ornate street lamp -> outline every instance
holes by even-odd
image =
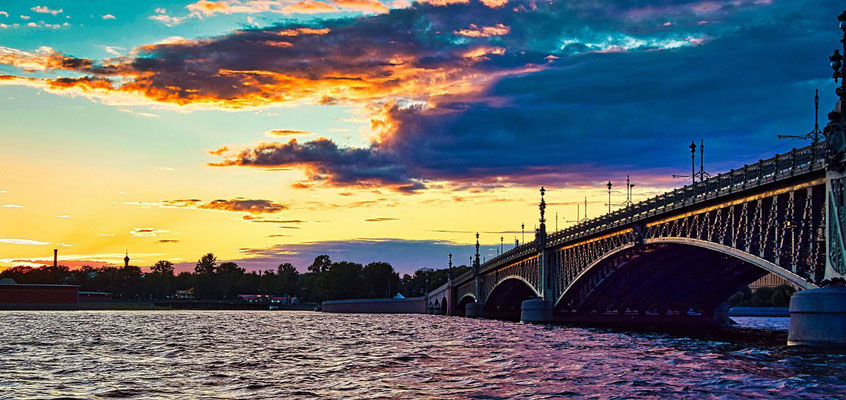
[[[841,162],[843,154],[846,153],[846,138],[844,134],[846,130],[846,115],[844,115],[844,105],[846,102],[846,66],[844,66],[844,59],[839,50],[834,50],[833,55],[829,57],[830,63],[833,70],[833,77],[836,84],[839,80],[840,86],[836,88],[836,93],[839,98],[839,102],[833,111],[828,114],[829,121],[823,132],[827,140],[827,149],[830,168],[836,171],[844,171],[844,166]],[[840,30],[844,31],[841,40],[843,47],[844,54],[846,54],[846,10],[838,16]]]
[[[607,184],[608,194],[608,212],[610,215],[611,211],[611,194],[612,184],[609,180]]]

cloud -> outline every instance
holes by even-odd
[[[463,28],[455,32],[455,34],[468,37],[487,37],[507,35],[510,31],[509,27],[500,23],[493,26],[482,26],[480,27],[475,24],[471,24],[469,28]]]
[[[242,152],[236,156],[212,165],[219,166],[229,166],[234,165],[260,167],[299,167],[303,169],[310,181],[323,181],[340,186],[392,186],[398,190],[411,192],[425,188],[422,184],[413,180],[406,169],[390,154],[381,154],[370,149],[340,148],[330,139],[321,138],[300,144],[295,138],[286,143],[267,143]]]
[[[161,115],[149,113],[136,111],[130,109],[124,108],[118,108],[118,111],[126,113],[143,117],[148,118],[159,118],[160,116]]]
[[[164,207],[190,208],[236,212],[246,212],[254,215],[261,214],[268,214],[277,213],[287,209],[289,207],[269,200],[257,199],[247,199],[241,197],[229,200],[220,199],[204,202],[199,199],[189,199],[167,200],[157,204]],[[244,219],[250,219],[246,215]]]
[[[5,238],[0,238],[0,243],[12,244],[23,245],[47,245],[51,242],[47,242],[27,239]]]
[[[230,200],[217,199],[197,207],[201,209],[206,209],[241,212],[248,212],[253,214],[274,213],[280,212],[288,208],[287,206],[273,202],[269,200],[253,200],[237,198]]]
[[[106,14],[101,16],[101,19],[106,20],[115,20],[116,18],[114,15],[110,14]]]
[[[312,135],[313,133],[306,131],[298,130],[280,129],[275,130],[266,131],[266,135],[271,137],[284,136],[295,136],[308,135]]]
[[[109,101],[160,103],[188,108],[244,109],[286,105],[325,104],[348,106],[370,121],[368,145],[345,148],[326,138],[242,146],[222,142],[215,165],[300,170],[304,177],[297,187],[383,187],[411,193],[435,187],[476,189],[517,185],[588,185],[634,173],[642,183],[673,185],[666,177],[687,167],[686,144],[699,137],[707,140],[712,173],[760,155],[755,149],[771,148],[773,132],[805,132],[809,121],[803,99],[816,87],[829,94],[834,86],[820,68],[836,39],[827,28],[842,6],[833,1],[771,2],[758,0],[600,2],[470,1],[434,0],[381,14],[302,22],[283,21],[268,27],[243,29],[217,37],[173,40],[141,46],[127,56],[97,61],[73,57],[51,49],[27,51],[1,48],[0,62],[24,71],[0,78],[2,85],[22,85]],[[234,12],[240,7],[272,7],[281,14],[292,2],[207,1],[190,10],[203,17]],[[776,53],[791,63],[761,63]],[[340,8],[337,2],[324,2],[322,6]]]
[[[0,205],[0,208],[23,208],[23,206],[14,204],[3,204],[5,205]]]
[[[51,9],[45,6],[36,6],[31,8],[31,11],[38,13],[47,14],[51,14],[55,16],[63,12],[63,9]]]
[[[241,218],[248,221],[263,223],[282,223],[280,224],[290,223],[297,224],[304,223],[307,221],[294,219],[295,220],[287,220],[269,219],[259,216],[250,215],[246,215]]]
[[[156,237],[161,234],[170,232],[166,230],[155,228],[133,228],[133,230],[129,232],[131,236],[136,237]]]
[[[178,243],[179,241],[180,240],[170,239],[163,239],[156,241],[159,243]]]
[[[391,218],[382,217],[378,218],[373,218],[365,219],[365,222],[382,222],[399,220],[399,218]]]
[[[168,26],[173,26],[181,24],[185,19],[185,18],[176,17],[164,14],[156,14],[149,17],[148,18],[155,21],[162,23]]]

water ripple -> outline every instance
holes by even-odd
[[[472,398],[476,399],[589,397],[596,398],[663,397],[691,398],[708,397],[747,398],[775,397],[808,398],[832,398],[846,393],[846,355],[803,351],[784,347],[784,322],[761,321],[769,331],[737,330],[720,337],[689,337],[649,332],[621,332],[604,329],[528,325],[508,322],[419,315],[341,315],[304,312],[132,311],[81,311],[73,312],[0,312],[0,398],[330,398]]]

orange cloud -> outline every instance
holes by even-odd
[[[279,32],[279,36],[289,36],[310,35],[308,34],[317,35],[324,35],[330,32],[330,28],[319,28],[299,27],[301,28],[290,29],[286,29]]]
[[[287,6],[282,9],[284,13],[293,13],[312,14],[334,12],[339,11],[337,7],[331,5],[321,1],[311,0],[303,0]]]
[[[312,133],[307,131],[295,130],[289,130],[281,129],[279,130],[272,130],[267,132],[267,136],[290,136],[307,135],[311,135]],[[219,153],[215,155],[220,155]]]
[[[469,4],[469,0],[418,0],[419,3],[427,4],[441,7],[458,4]]]
[[[508,3],[509,0],[481,0],[482,3],[487,6],[491,8],[498,8],[503,6]]]
[[[252,214],[277,213],[288,208],[287,206],[267,200],[252,200],[240,198],[229,200],[218,199],[201,205],[197,208],[204,209],[241,212],[247,212]]]
[[[390,11],[389,8],[377,0],[334,0],[335,4],[344,8],[354,10],[365,12],[380,13],[386,13]]]
[[[216,13],[231,13],[232,9],[230,6],[229,2],[223,1],[217,1],[201,0],[195,3],[187,5],[186,8],[190,11],[198,13],[204,15],[212,15]]]
[[[508,34],[511,28],[501,23],[494,26],[478,26],[472,23],[469,28],[461,29],[455,32],[456,34],[469,37],[481,37],[502,36]]]

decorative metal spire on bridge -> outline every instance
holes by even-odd
[[[449,253],[449,257],[448,270],[449,274],[448,275],[450,280],[454,279],[453,278],[453,272],[452,253]]]
[[[477,231],[476,236],[475,253],[474,268],[478,269],[478,268],[480,264],[480,258],[479,247],[480,249],[479,240],[479,234]]]
[[[538,235],[545,235],[546,231],[545,221],[546,222],[545,216],[545,212],[546,204],[544,199],[545,189],[543,186],[540,188],[541,200],[539,204],[540,216],[539,223],[540,221],[540,226],[538,230]]]

